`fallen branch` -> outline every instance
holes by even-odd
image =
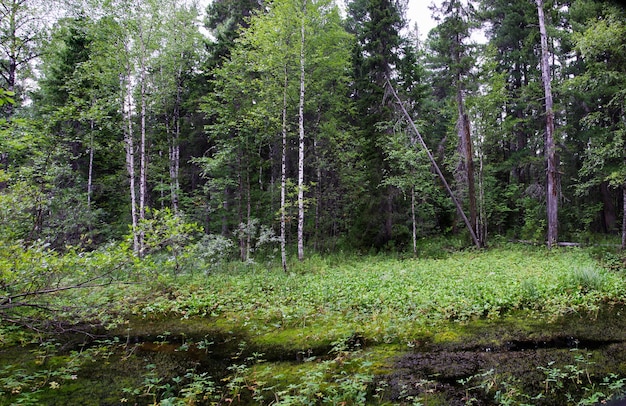
[[[96,280],[104,278],[107,275],[101,275],[79,283],[74,285],[51,288],[38,290],[27,292],[22,292],[14,295],[6,296],[0,303],[0,309],[7,308],[4,306],[12,305],[16,299],[26,298],[32,296],[38,296],[70,290],[77,289],[81,289],[97,287],[101,287],[110,285],[113,282],[111,281],[104,283],[92,285],[90,283]]]

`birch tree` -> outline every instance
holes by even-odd
[[[315,135],[320,136],[325,123],[338,117],[330,117],[341,109],[335,105],[349,105],[345,101],[346,88],[343,82],[347,66],[346,48],[349,39],[341,29],[338,9],[330,2],[304,2],[300,0],[278,0],[268,5],[267,11],[250,19],[248,28],[242,32],[230,57],[223,67],[215,71],[216,94],[207,98],[208,102],[203,109],[217,121],[210,126],[210,135],[221,151],[238,151],[242,146],[241,137],[247,137],[246,150],[250,152],[268,149],[280,151],[272,164],[280,174],[280,192],[279,205],[276,209],[279,218],[281,239],[281,261],[286,269],[287,243],[291,225],[295,224],[297,253],[299,258],[304,258],[307,230],[307,207],[310,202],[307,174],[314,160],[304,154],[315,142]],[[253,176],[255,165],[260,165],[261,155],[252,160],[246,158],[246,166],[232,178],[234,184]],[[222,154],[216,153],[204,159],[204,167],[217,175],[215,159]],[[295,184],[295,200],[289,188]],[[306,91],[311,85],[316,92]],[[235,162],[233,155],[226,161]],[[344,36],[336,34],[342,31]],[[298,220],[291,222],[292,217]]]
[[[299,138],[298,157],[298,229],[297,236],[298,258],[301,262],[304,258],[304,166],[305,140],[304,117],[305,95],[305,70],[306,66],[305,49],[306,41],[305,31],[306,9],[307,0],[302,0],[302,6],[300,12],[300,54],[299,58],[300,70],[299,102],[298,119]]]
[[[195,7],[173,2],[165,12],[166,19],[163,23],[163,31],[164,35],[161,41],[161,51],[156,59],[152,79],[155,83],[153,87],[157,89],[161,99],[162,111],[157,111],[163,116],[162,120],[165,130],[167,148],[169,185],[169,200],[173,212],[177,213],[179,209],[181,188],[180,183],[180,162],[181,156],[180,149],[182,141],[185,109],[184,102],[189,96],[190,91],[188,82],[194,70],[198,69],[202,53],[202,39],[197,26],[198,12]]]
[[[105,4],[104,12],[117,24],[117,37],[115,43],[120,65],[120,81],[122,108],[125,119],[125,140],[126,158],[129,181],[134,249],[137,254],[143,255],[143,234],[137,227],[139,221],[145,219],[148,200],[148,135],[147,124],[148,108],[149,70],[157,55],[163,36],[162,23],[165,19],[163,12],[166,8],[162,0],[120,0]],[[134,117],[138,118],[138,131],[134,129]]]

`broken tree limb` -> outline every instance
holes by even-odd
[[[477,248],[482,248],[482,245],[475,232],[471,223],[467,217],[460,203],[453,193],[448,183],[436,162],[432,154],[412,119],[394,88],[388,76],[387,77],[386,83],[389,89],[407,120],[420,143],[422,147],[426,152],[428,157],[436,172],[456,207],[459,214],[462,218],[471,236],[473,242]],[[414,140],[411,141],[414,145]]]

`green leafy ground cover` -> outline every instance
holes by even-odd
[[[477,318],[496,318],[513,311],[526,310],[544,317],[554,317],[568,312],[595,311],[602,303],[622,301],[626,293],[623,274],[603,269],[588,252],[581,250],[552,250],[505,247],[482,252],[471,251],[455,253],[444,259],[397,259],[386,257],[352,257],[341,260],[316,258],[299,265],[297,270],[286,274],[278,269],[244,269],[228,273],[216,272],[201,276],[164,296],[156,297],[149,303],[138,303],[133,310],[143,315],[174,314],[184,317],[213,317],[221,325],[243,330],[260,340],[283,336],[284,330],[299,331],[310,336],[331,339],[343,336],[347,332],[356,332],[376,342],[395,342],[414,339],[415,333],[432,331],[431,327],[447,321],[462,322]]]
[[[114,284],[59,292],[45,300],[48,306],[60,309],[55,315],[87,325],[101,324],[109,340],[71,346],[67,338],[38,335],[4,324],[0,332],[0,357],[4,366],[0,373],[0,404],[70,404],[81,396],[80,404],[100,404],[98,398],[138,404],[384,404],[447,404],[430,379],[421,379],[421,394],[388,389],[384,376],[392,376],[396,357],[424,346],[476,340],[472,326],[479,325],[486,329],[512,319],[518,329],[530,328],[530,322],[546,326],[567,314],[593,315],[624,302],[626,284],[616,255],[603,255],[601,262],[592,250],[504,246],[482,251],[453,252],[433,258],[402,259],[389,256],[341,256],[313,257],[302,263],[293,263],[288,274],[276,266],[232,264],[180,273],[169,271],[157,257],[131,262],[118,252],[106,258],[93,254],[101,268],[111,269],[118,279]],[[498,376],[500,387],[514,388],[518,401],[538,405],[548,394],[527,392],[510,376]],[[574,355],[565,354],[556,365],[541,363],[529,367],[537,371],[568,372],[577,365]],[[77,278],[94,271],[84,261],[90,256],[73,254],[81,265],[79,275],[72,271],[77,265],[65,265],[59,280]],[[493,388],[495,373],[464,377],[474,391]],[[603,374],[607,385],[616,394],[624,387],[620,376]],[[606,399],[608,392],[582,391],[587,398]],[[500,392],[490,404],[515,404]],[[101,394],[95,389],[104,376],[109,378]],[[551,381],[548,389],[557,391],[559,383]],[[115,379],[125,369],[135,373]],[[569,394],[573,389],[562,384],[562,392]],[[563,372],[560,380],[569,382],[571,377]],[[583,404],[579,398],[566,404]],[[486,339],[496,342],[502,334]]]

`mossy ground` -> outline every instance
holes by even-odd
[[[543,394],[544,400],[539,399],[530,404],[547,405],[556,400],[567,403],[566,393],[573,393],[584,385],[567,381],[559,394],[546,392],[546,368],[564,368],[577,365],[597,386],[609,374],[626,375],[626,310],[621,307],[612,307],[593,314],[568,315],[557,320],[543,320],[525,317],[523,313],[496,320],[477,320],[465,323],[451,322],[442,324],[428,335],[424,334],[409,342],[383,343],[353,332],[320,339],[321,333],[312,327],[280,330],[272,334],[253,336],[218,329],[211,319],[134,319],[105,341],[91,342],[73,349],[51,350],[44,357],[39,345],[14,346],[2,349],[0,356],[4,365],[18,365],[25,375],[51,371],[47,376],[42,375],[30,384],[38,390],[32,396],[36,404],[59,405],[152,404],[168,390],[175,391],[175,381],[190,371],[208,372],[216,384],[224,386],[233,380],[233,365],[239,366],[238,377],[242,382],[238,397],[240,404],[270,404],[276,392],[283,396],[292,388],[316,384],[320,392],[345,383],[341,379],[348,376],[361,376],[370,404],[409,404],[418,398],[430,405],[498,404],[494,399],[495,387],[515,383],[517,390],[527,394]],[[76,373],[54,375],[54,371],[66,364],[74,351],[93,352],[77,363]],[[0,404],[9,405],[30,389],[24,387],[14,394],[6,393],[1,397]],[[216,389],[215,402],[225,404],[229,398],[225,389]],[[468,403],[468,388],[473,388],[473,403]],[[255,399],[250,388],[257,386],[258,392]],[[464,386],[460,381],[469,379],[475,382]]]

